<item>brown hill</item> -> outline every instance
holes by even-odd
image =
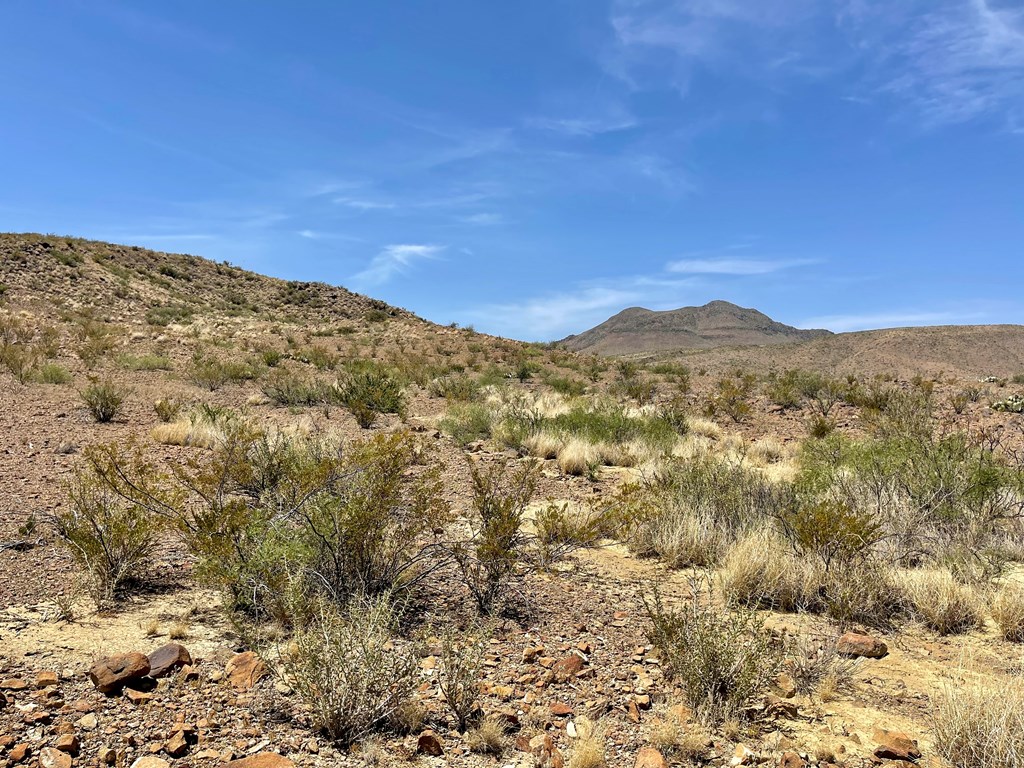
[[[654,311],[638,307],[628,308],[588,331],[568,337],[559,343],[569,349],[605,355],[618,355],[688,349],[707,349],[726,346],[755,346],[797,343],[832,334],[825,330],[802,330],[777,322],[757,310],[741,307],[725,301],[713,301],[703,306],[664,311]]]

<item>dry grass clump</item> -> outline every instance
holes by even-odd
[[[557,462],[560,470],[565,474],[578,476],[592,474],[601,462],[601,456],[597,446],[581,439],[569,439],[558,453]]]
[[[501,755],[507,747],[507,739],[505,723],[499,718],[491,716],[481,721],[477,726],[471,729],[466,733],[465,740],[470,751],[477,753]]]
[[[997,685],[970,684],[966,685],[948,685],[937,698],[932,715],[934,745],[939,755],[958,768],[1020,768],[1024,763],[1024,683],[1019,679],[1011,681],[1002,681]]]
[[[696,416],[692,416],[688,420],[689,433],[697,436],[706,438],[713,441],[717,441],[721,439],[723,432],[722,428],[713,420]]]
[[[578,736],[570,754],[568,762],[569,768],[603,768],[607,765],[606,750],[606,735],[603,726],[584,717],[578,717],[575,722]]]
[[[721,571],[721,587],[726,599],[734,605],[754,606],[788,611],[812,608],[818,601],[823,578],[820,568],[808,558],[795,558],[791,548],[779,535],[770,529],[752,531],[734,543],[725,556]]]
[[[531,456],[543,459],[553,459],[557,458],[564,444],[564,440],[560,437],[546,431],[539,431],[527,437],[523,442],[523,446]]]
[[[822,701],[833,701],[844,693],[851,693],[855,688],[854,675],[860,665],[860,660],[843,657],[838,652],[837,642],[834,638],[823,641],[801,636],[793,645],[791,658],[787,659],[785,667],[795,685],[798,692],[806,694],[817,694]]]
[[[1008,583],[1003,585],[996,591],[991,600],[990,609],[993,618],[998,625],[1003,638],[1015,642],[1024,642],[1024,587],[1015,583]]]
[[[777,464],[785,460],[788,455],[785,445],[775,438],[767,437],[754,441],[747,450],[748,459],[758,466],[767,466]]]
[[[971,586],[958,582],[949,570],[936,568],[909,572],[903,576],[902,585],[912,606],[913,614],[929,628],[943,635],[962,633],[982,626],[984,622],[983,604]]]
[[[642,551],[655,552],[669,567],[710,566],[718,563],[730,540],[730,531],[710,513],[695,510],[692,514],[665,515],[653,521],[642,530],[643,542],[637,536],[632,545]]]
[[[705,731],[698,727],[688,727],[680,715],[677,708],[672,708],[664,717],[657,720],[652,727],[650,734],[650,740],[653,746],[674,762],[685,764],[694,762],[706,752],[711,739]]]

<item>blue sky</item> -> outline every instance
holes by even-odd
[[[585,329],[629,305],[665,309],[725,298],[793,324],[842,330],[937,323],[1024,322],[1024,3],[1019,0],[471,0],[342,2],[7,0],[0,25],[0,230],[69,234],[202,255],[281,277],[328,281],[379,297],[433,320],[524,339],[552,339]]]

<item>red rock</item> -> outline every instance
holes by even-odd
[[[551,669],[553,673],[555,681],[561,683],[569,680],[576,676],[584,667],[584,660],[578,654],[572,654],[553,664]]]
[[[148,656],[150,667],[150,677],[160,678],[168,675],[178,669],[192,664],[192,658],[189,652],[184,646],[172,642],[159,647]]]
[[[150,670],[148,658],[142,654],[133,652],[113,656],[96,663],[89,669],[89,677],[96,688],[103,693],[112,693],[121,689],[128,683],[147,676]]]
[[[140,705],[154,698],[154,694],[138,691],[131,688],[126,688],[125,696],[135,705]]]
[[[795,752],[791,751],[785,751],[780,758],[779,768],[807,768],[807,762]]]
[[[39,754],[39,762],[40,768],[71,768],[72,764],[72,757],[68,754],[52,747],[44,747]]]
[[[837,642],[837,652],[841,655],[851,657],[881,658],[888,654],[887,644],[882,641],[867,635],[852,632],[848,632],[841,636]]]
[[[231,685],[238,690],[250,689],[269,673],[264,662],[252,650],[235,655],[225,666],[225,672]]]
[[[5,690],[16,691],[28,688],[28,683],[19,678],[8,678],[0,682],[0,690]]]
[[[420,734],[417,743],[417,752],[423,754],[434,756],[442,756],[444,752],[443,746],[434,732],[430,730],[426,730]]]
[[[182,757],[188,750],[188,744],[184,731],[177,731],[164,743],[162,750],[172,757]]]
[[[105,747],[99,750],[98,755],[100,762],[106,765],[114,765],[117,761],[117,754],[115,750],[111,748]]]
[[[80,742],[77,736],[73,733],[65,733],[59,737],[55,745],[56,749],[74,756],[78,755],[80,748]]]
[[[42,671],[37,676],[35,685],[37,689],[43,689],[59,685],[59,677],[57,673],[53,671]]]
[[[295,764],[287,758],[279,754],[271,752],[261,752],[254,755],[239,759],[232,760],[227,764],[233,768],[295,768]]]
[[[560,751],[555,745],[550,735],[546,734],[539,734],[529,741],[530,752],[534,755],[536,768],[564,768],[564,759]]]
[[[922,756],[916,740],[911,739],[906,733],[881,729],[874,733],[875,740],[878,746],[874,750],[873,754],[880,759],[899,760],[914,762]]]
[[[634,764],[634,768],[667,768],[667,763],[664,757],[656,748],[650,747],[644,747],[638,753]]]
[[[573,708],[565,703],[559,702],[555,702],[549,705],[549,707],[551,714],[557,717],[565,717],[573,714]]]
[[[31,749],[27,744],[19,743],[12,748],[8,754],[8,758],[14,763],[20,763],[29,757],[31,753]]]

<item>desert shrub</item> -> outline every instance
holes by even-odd
[[[828,417],[817,414],[812,414],[807,421],[807,431],[809,436],[816,439],[822,439],[827,437],[834,432],[836,425],[834,421]]]
[[[370,428],[379,414],[394,413],[404,419],[406,404],[401,385],[387,371],[368,369],[349,373],[338,385],[338,398],[353,414],[362,428]]]
[[[471,401],[476,399],[479,393],[479,384],[471,377],[464,374],[449,374],[431,380],[427,388],[429,393],[435,397],[441,397],[451,401]]]
[[[579,439],[569,439],[563,443],[558,452],[557,460],[559,468],[566,475],[593,477],[601,462],[601,454],[597,446],[587,441]]]
[[[476,440],[483,440],[491,437],[493,416],[488,406],[478,403],[460,403],[452,406],[440,423],[440,428],[451,436],[459,445],[465,445]]]
[[[963,413],[970,400],[968,393],[964,391],[960,391],[949,395],[949,401],[950,405],[954,412],[959,415]]]
[[[544,377],[544,381],[551,389],[560,394],[567,397],[578,397],[584,395],[587,388],[586,383],[578,379],[552,374],[550,374]]]
[[[937,753],[956,768],[1019,768],[1024,762],[1024,686],[1018,678],[998,685],[962,682],[945,686],[940,695],[935,698],[932,715],[932,737]]]
[[[314,620],[296,631],[287,648],[279,652],[280,663],[290,683],[309,709],[314,723],[332,739],[345,745],[364,738],[376,730],[388,727],[413,696],[418,680],[416,657],[395,638],[395,616],[387,597],[353,603],[346,611],[329,604],[321,604]]]
[[[81,398],[96,422],[105,423],[112,421],[120,412],[125,399],[128,393],[127,389],[108,379],[104,380],[93,379],[80,393]]]
[[[947,569],[927,569],[904,574],[904,590],[911,603],[914,615],[926,626],[942,635],[962,633],[983,625],[984,615],[981,602],[971,587],[956,581]]]
[[[47,363],[39,366],[35,374],[38,381],[48,384],[57,385],[69,384],[72,380],[72,376],[65,368],[55,363]]]
[[[740,532],[758,524],[765,516],[778,515],[792,504],[791,493],[786,486],[772,484],[758,472],[705,455],[698,455],[689,460],[672,462],[660,473],[623,486],[617,499],[625,524],[624,529],[630,548],[640,556],[659,556],[675,567],[716,564],[724,553],[725,548]]]
[[[500,756],[506,748],[508,740],[507,735],[507,725],[505,720],[499,716],[487,716],[479,724],[468,731],[465,736],[465,741],[471,752]]]
[[[693,597],[677,610],[666,609],[657,592],[644,602],[651,625],[648,631],[649,640],[663,652],[667,671],[682,689],[687,703],[701,720],[708,724],[717,724],[731,718],[742,719],[747,708],[775,679],[782,666],[783,648],[764,629],[753,613],[742,609],[718,607],[709,603],[711,589],[695,580]]]
[[[558,503],[550,501],[535,513],[534,527],[540,564],[545,567],[565,557],[575,550],[594,546],[603,538],[611,536],[617,527],[617,515],[612,507],[598,509],[568,502]]]
[[[882,526],[868,510],[857,508],[850,503],[826,498],[817,498],[778,507],[775,517],[787,537],[800,555],[818,557],[827,571],[836,563],[845,564],[865,553],[883,537]]]
[[[480,679],[487,639],[479,627],[473,627],[466,631],[459,631],[449,624],[440,636],[440,665],[438,669],[438,688],[445,703],[456,718],[460,732],[465,732],[475,713]]]
[[[293,358],[303,363],[312,365],[321,371],[334,369],[337,365],[339,361],[339,356],[320,345],[311,345],[292,354]]]
[[[843,628],[859,624],[881,630],[890,630],[900,625],[910,612],[908,601],[890,568],[872,558],[862,558],[845,563],[843,567],[824,573],[822,580],[821,597],[825,614]]]
[[[733,605],[786,611],[817,610],[821,608],[822,572],[814,563],[795,557],[787,542],[772,529],[760,529],[743,536],[730,547],[721,567],[721,586],[724,597]]]
[[[118,363],[127,370],[136,371],[145,371],[170,370],[173,366],[171,361],[168,357],[154,354],[148,354],[139,356],[127,355],[121,355],[118,359]]]
[[[542,419],[536,428],[571,439],[576,438],[594,445],[603,443],[620,444],[636,441],[644,443],[658,450],[667,451],[674,445],[678,437],[677,424],[659,414],[649,415],[634,415],[615,404],[599,404],[590,405],[576,405],[567,410]]]
[[[453,554],[464,581],[482,614],[491,614],[498,600],[512,589],[529,540],[523,529],[524,514],[536,488],[539,471],[537,465],[531,461],[524,463],[517,469],[512,469],[507,461],[500,461],[485,469],[471,460],[469,466],[472,480],[473,504],[469,520],[472,530],[471,538],[454,546]]]
[[[839,654],[836,638],[817,640],[801,636],[792,645],[789,656],[786,660],[785,667],[795,685],[797,692],[808,695],[817,693],[824,699],[831,698],[842,692],[852,692],[854,688],[853,677],[860,665],[860,660],[848,658]]]
[[[154,411],[161,422],[166,423],[174,421],[180,413],[183,404],[176,398],[168,396],[157,399],[153,405]]]
[[[333,483],[297,509],[296,514],[301,522],[300,533],[312,552],[308,569],[314,580],[336,600],[355,594],[377,594],[410,588],[430,572],[431,558],[439,546],[434,531],[440,530],[448,519],[449,507],[442,497],[439,468],[421,469],[412,477],[406,476],[419,459],[418,446],[409,434],[398,433],[375,436],[352,447],[342,461],[338,471],[345,481]]]
[[[178,305],[158,305],[148,309],[146,313],[146,321],[151,325],[163,327],[175,323],[182,323],[188,320],[191,316],[192,312],[189,308]]]
[[[92,594],[98,605],[120,595],[128,582],[144,574],[155,548],[162,525],[160,520],[141,507],[128,502],[113,492],[86,469],[77,474],[66,488],[67,504],[51,518],[54,528],[76,560],[90,574]]]
[[[752,393],[753,380],[749,377],[724,377],[718,381],[713,392],[709,395],[705,402],[705,410],[710,417],[718,413],[724,413],[737,423],[744,421],[752,411],[749,399]]]
[[[337,391],[321,380],[283,368],[272,370],[261,384],[261,392],[276,405],[293,406],[311,406],[330,402],[337,397]]]
[[[278,366],[284,357],[284,354],[278,349],[271,347],[263,347],[258,350],[257,355],[262,364],[269,368],[273,368]]]
[[[197,353],[193,358],[187,373],[189,379],[193,384],[211,391],[216,391],[228,383],[252,380],[258,377],[259,372],[246,363],[241,362],[220,360]]]
[[[990,604],[991,614],[996,623],[1003,638],[1015,642],[1024,642],[1024,587],[1013,582],[1002,585],[993,595]]]

